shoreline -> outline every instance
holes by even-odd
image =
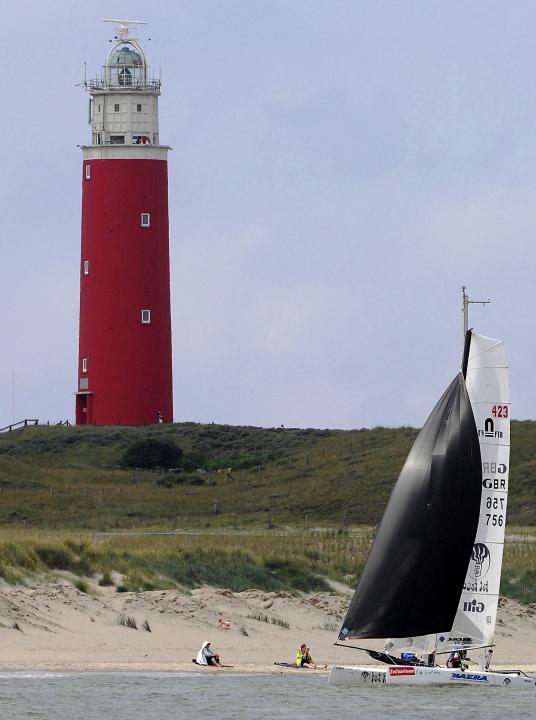
[[[38,663],[31,665],[22,664],[16,665],[9,665],[5,662],[0,662],[0,673],[54,673],[65,674],[74,673],[78,674],[89,673],[101,674],[110,673],[122,673],[143,674],[147,673],[178,674],[207,674],[211,675],[226,674],[299,674],[328,675],[330,671],[330,666],[326,669],[295,669],[259,663],[260,664],[237,664],[232,667],[213,668],[196,666],[192,663],[142,663],[136,662],[127,664],[102,662],[93,663],[67,664],[60,663],[43,665]]]
[[[327,677],[331,669],[331,665],[326,669],[306,669],[288,668],[260,663],[256,664],[237,664],[231,667],[213,668],[202,668],[193,664],[183,663],[114,663],[104,662],[73,664],[66,664],[62,663],[42,665],[38,663],[33,665],[20,664],[12,665],[6,662],[0,662],[0,674],[15,673],[22,674],[26,673],[89,674],[164,674],[168,675],[197,674],[207,674],[211,675],[226,674],[236,674],[257,675],[261,674],[322,675]],[[536,674],[536,664],[524,665],[502,665],[489,671],[519,671],[529,674]],[[380,665],[357,661],[345,664],[373,669],[385,669],[386,665]]]

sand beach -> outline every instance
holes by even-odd
[[[304,641],[308,644],[317,663],[352,663],[370,663],[366,654],[334,646],[337,631],[348,604],[351,591],[339,587],[337,591],[294,595],[287,592],[262,592],[254,589],[239,593],[219,588],[205,587],[185,594],[175,591],[156,591],[137,593],[118,593],[115,588],[90,587],[90,594],[78,590],[67,580],[30,587],[3,587],[0,591],[0,671],[44,670],[49,671],[200,671],[192,662],[203,640],[210,640],[224,662],[233,665],[232,672],[299,672],[275,666],[274,661],[293,661],[297,647]],[[536,672],[536,607],[522,605],[502,597],[498,617],[494,666]],[[220,629],[220,618],[228,625],[228,629]],[[202,669],[207,672],[226,672],[222,670]]]

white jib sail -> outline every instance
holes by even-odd
[[[503,342],[472,333],[466,380],[467,389],[471,401],[480,443],[483,485],[479,523],[464,585],[453,626],[450,632],[439,634],[437,638],[437,652],[443,652],[458,649],[480,647],[492,644],[496,621],[504,540],[508,486],[510,442],[510,397],[509,376]]]

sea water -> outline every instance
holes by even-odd
[[[536,689],[507,689],[475,686],[455,687],[370,687],[347,689],[328,686],[327,675],[308,674],[289,671],[280,674],[184,673],[0,673],[0,720],[235,720],[304,720],[308,719],[337,720],[370,719],[419,720],[465,718],[469,720],[524,720],[535,717]]]

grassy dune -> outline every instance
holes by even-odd
[[[345,526],[377,523],[417,431],[411,428],[360,430],[349,431],[269,429],[185,423],[137,428],[89,428],[37,427],[0,435],[0,524],[95,530],[154,527],[168,528],[277,527]],[[512,426],[512,462],[509,522],[517,524],[536,525],[536,422],[514,422]],[[137,440],[148,438],[171,440],[199,461],[191,471],[180,473],[119,468],[125,450]]]
[[[413,430],[394,431],[381,429],[350,432],[309,430],[276,430],[207,425],[181,424],[140,428],[29,428],[20,433],[0,436],[0,523],[92,529],[133,528],[158,525],[164,527],[264,526],[271,522],[286,524],[313,522],[331,523],[376,522],[380,514],[378,503],[384,503],[415,434]],[[126,449],[140,438],[168,439],[202,458],[200,465],[207,473],[160,473],[147,470],[129,470],[118,467]]]
[[[124,576],[121,589],[192,588],[206,583],[240,590],[246,588],[308,590],[324,588],[324,577],[355,585],[370,546],[373,526],[379,521],[390,492],[418,431],[412,428],[360,430],[355,431],[268,429],[187,423],[133,428],[37,427],[0,435],[0,577],[12,583],[65,571],[109,582],[113,570]],[[536,532],[536,422],[513,422],[508,534],[520,536],[506,545],[502,592],[527,603],[536,602],[536,543],[523,541]],[[148,439],[171,441],[180,446],[189,460],[187,471],[132,470],[121,466],[125,451],[137,441]],[[120,531],[171,533],[155,535],[130,535]]]

